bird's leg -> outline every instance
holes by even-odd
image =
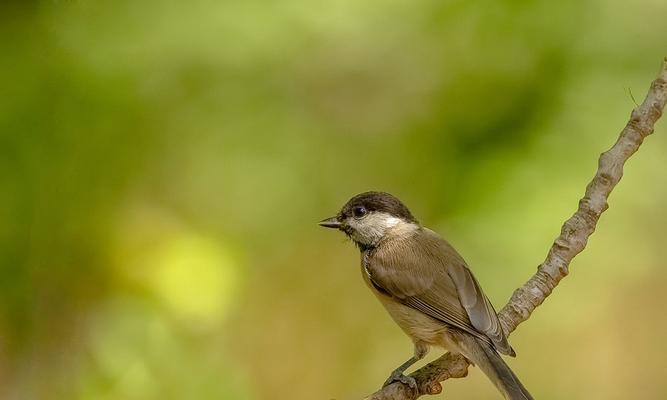
[[[413,389],[417,389],[417,385],[416,381],[413,377],[404,375],[404,371],[418,361],[425,357],[429,350],[429,348],[424,342],[415,342],[414,351],[414,355],[408,360],[393,371],[382,387],[384,387],[396,381],[404,383]]]

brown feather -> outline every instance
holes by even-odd
[[[422,313],[450,327],[458,328],[488,343],[501,353],[513,355],[513,351],[509,345],[493,307],[462,258],[450,244],[428,229],[418,228],[408,234],[389,238],[381,243],[376,248],[366,251],[363,258],[364,272],[369,283],[381,294]]]

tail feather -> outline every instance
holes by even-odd
[[[489,345],[469,335],[464,334],[460,344],[464,356],[479,367],[498,389],[507,400],[533,400],[533,398],[517,377],[496,351]]]

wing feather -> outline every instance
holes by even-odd
[[[493,345],[499,352],[512,355],[513,351],[509,345],[493,307],[462,258],[451,245],[429,230],[422,228],[417,232],[418,238],[396,239],[379,247],[364,263],[371,282],[380,290],[404,304],[438,320],[469,333]]]

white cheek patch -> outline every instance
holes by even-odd
[[[382,230],[394,227],[395,226],[402,222],[400,218],[395,217],[389,214],[380,212],[372,212],[359,222],[363,225],[377,229]]]
[[[389,230],[397,233],[402,232],[406,232],[416,228],[416,225],[408,223],[401,219],[386,213],[372,212],[365,217],[359,220],[351,220],[349,223],[353,230],[352,238],[356,241],[366,244],[374,244],[381,240]]]
[[[400,219],[392,216],[385,216],[383,222],[386,228],[391,228],[399,224],[401,221]]]

